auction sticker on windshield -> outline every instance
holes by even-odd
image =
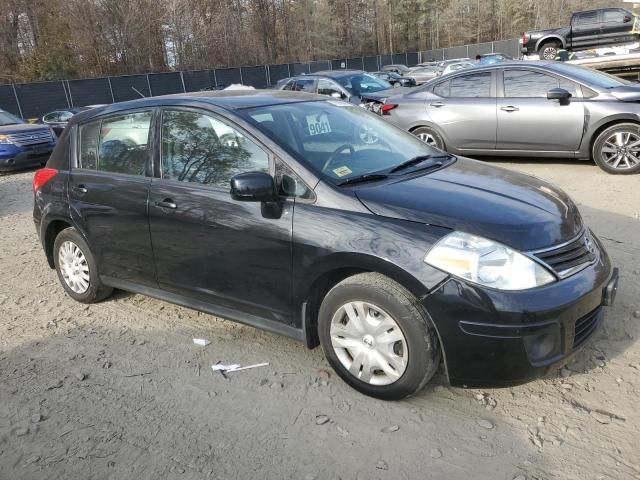
[[[340,167],[333,170],[333,171],[338,177],[342,177],[351,173],[352,173],[352,169],[351,171],[347,166],[342,166]]]
[[[331,133],[331,127],[329,123],[327,115],[323,113],[319,115],[307,115],[306,117],[309,133],[312,136],[328,133]]]

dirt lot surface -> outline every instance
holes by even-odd
[[[564,188],[577,202],[586,221],[603,240],[615,264],[621,268],[621,282],[616,305],[607,311],[606,327],[565,369],[521,387],[496,390],[466,390],[448,387],[442,370],[420,395],[402,402],[382,402],[364,396],[349,388],[330,371],[320,349],[310,351],[294,341],[146,297],[119,292],[103,303],[85,307],[67,297],[41,251],[32,221],[31,171],[0,176],[0,479],[251,479],[582,479],[640,479],[640,343],[640,177],[609,176],[591,164],[556,161],[510,163],[494,161],[500,165],[538,175]],[[217,362],[246,364],[269,361],[270,366],[231,374],[228,381],[209,367]],[[206,348],[192,344],[193,336],[212,340]]]

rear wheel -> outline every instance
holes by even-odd
[[[400,285],[381,274],[365,273],[349,277],[332,288],[324,299],[319,310],[318,325],[321,344],[328,362],[343,380],[358,391],[373,397],[390,400],[400,399],[416,393],[432,378],[440,363],[440,349],[434,327],[414,296]]]
[[[538,52],[540,60],[554,60],[561,46],[560,42],[555,41],[551,41],[542,44],[539,49]]]
[[[97,302],[109,296],[112,292],[112,288],[103,285],[99,278],[97,267],[94,257],[84,239],[75,228],[70,227],[61,231],[55,239],[53,250],[54,264],[60,281],[67,294],[77,301],[84,303],[92,303]]]
[[[419,127],[410,132],[429,145],[444,151],[446,148],[444,141],[439,133],[432,129],[428,127]]]
[[[608,128],[601,132],[593,144],[592,157],[596,164],[605,171],[612,174],[634,174],[640,172],[640,125],[633,123],[621,123]]]

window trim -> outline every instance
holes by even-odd
[[[111,112],[103,116],[95,117],[87,120],[82,123],[74,125],[75,129],[73,143],[72,163],[71,168],[73,170],[103,174],[108,175],[119,175],[127,177],[140,178],[146,178],[153,177],[156,151],[155,147],[156,141],[156,121],[158,113],[158,108],[154,106],[147,106]],[[80,167],[81,163],[79,157],[81,148],[79,142],[81,141],[80,128],[95,122],[99,122],[99,133],[102,129],[102,124],[105,119],[131,114],[139,113],[148,111],[151,115],[148,137],[148,152],[147,159],[145,163],[145,175],[140,175],[118,172],[111,172],[103,170]],[[99,167],[99,146],[101,137],[99,135],[98,140],[98,153],[97,164]]]

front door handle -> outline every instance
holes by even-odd
[[[430,104],[430,106],[437,108],[439,108],[444,106],[446,105],[442,102],[438,101]]]
[[[72,187],[72,191],[75,191],[73,192],[81,194],[85,194],[89,191],[88,190],[85,186],[86,185],[79,184],[81,185],[74,186]]]
[[[155,202],[155,206],[162,208],[177,209],[177,205],[172,199],[166,198],[162,201]]]
[[[500,108],[500,109],[507,112],[512,112],[517,111],[520,109],[514,106],[504,106]]]

